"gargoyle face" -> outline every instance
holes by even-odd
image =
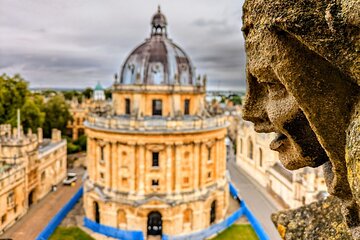
[[[280,160],[286,168],[292,170],[308,166],[312,167],[316,167],[321,165],[329,160],[323,148],[317,139],[315,134],[311,128],[310,124],[293,95],[288,91],[282,81],[291,81],[291,79],[280,79],[277,72],[282,71],[277,61],[278,57],[277,46],[270,46],[277,43],[276,39],[273,39],[271,34],[267,37],[269,41],[258,43],[252,42],[251,46],[247,48],[248,63],[247,70],[247,99],[245,103],[243,115],[244,119],[254,122],[256,132],[276,132],[277,136],[270,144],[271,149],[279,152]],[[294,71],[292,68],[288,71]]]

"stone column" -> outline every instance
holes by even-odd
[[[117,184],[119,180],[118,177],[118,143],[116,142],[112,142],[112,152],[111,156],[112,160],[111,169],[112,181],[111,188],[114,190],[118,190],[117,188]]]
[[[94,140],[94,156],[92,162],[92,167],[93,165],[92,170],[93,179],[96,183],[98,179],[97,173],[98,171],[97,167],[98,169],[98,159],[100,155],[99,150],[100,152],[99,145],[98,141]]]
[[[194,150],[193,151],[194,156],[193,161],[194,162],[193,169],[193,173],[194,189],[196,192],[199,188],[200,169],[200,143],[199,141],[195,141],[193,146]]]
[[[166,145],[166,158],[167,156],[166,165],[166,190],[167,194],[170,194],[172,191],[172,145],[168,144],[170,145]]]
[[[220,170],[220,175],[223,179],[225,176],[226,166],[226,162],[227,158],[226,153],[225,138],[221,138],[219,142],[220,146],[220,155],[221,159],[220,163],[220,167],[219,172]],[[230,150],[231,151],[233,151],[232,146]]]
[[[142,145],[138,145],[138,152],[137,159],[138,159],[136,168],[137,167],[139,171],[138,178],[138,195],[143,195],[145,192],[145,145],[141,144]]]
[[[182,152],[182,143],[175,143],[175,161],[177,171],[176,169],[175,173],[175,191],[176,193],[180,193],[182,181],[181,176],[182,168],[181,164]]]
[[[113,143],[109,142],[105,145],[105,153],[104,151],[105,157],[105,163],[106,173],[105,185],[107,188],[111,188],[111,184],[112,166],[112,144]]]
[[[222,158],[222,150],[220,145],[221,141],[222,140],[216,139],[215,144],[215,155],[214,162],[215,160],[214,169],[214,178],[217,180],[221,175],[222,168],[221,164],[223,163]]]
[[[135,150],[136,146],[135,143],[128,143],[129,146],[131,150],[129,152],[129,158],[130,162],[129,171],[130,172],[129,175],[130,190],[129,192],[130,194],[134,194],[135,190],[135,170],[136,166],[135,162],[136,162]]]
[[[201,189],[205,186],[207,174],[207,166],[206,168],[207,160],[207,152],[206,143],[202,142],[201,144],[200,151],[200,187]]]

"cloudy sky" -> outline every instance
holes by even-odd
[[[82,88],[95,85],[99,80],[106,88],[112,84],[114,73],[119,71],[127,55],[146,38],[150,36],[150,21],[159,4],[168,21],[168,28],[169,36],[188,53],[197,69],[197,74],[208,74],[210,88],[233,89],[241,89],[245,84],[245,71],[244,42],[241,30],[241,18],[242,0],[121,0],[109,0],[105,1],[91,0],[0,0],[0,73],[14,74],[19,73],[30,83],[30,87],[51,87]]]

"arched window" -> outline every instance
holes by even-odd
[[[118,209],[117,216],[118,222],[118,226],[120,226],[127,223],[126,218],[126,212],[124,210],[120,209],[119,211]]]
[[[259,166],[262,167],[263,165],[263,153],[261,148],[259,148]]]
[[[253,159],[253,143],[251,139],[249,137],[248,142],[248,158]]]

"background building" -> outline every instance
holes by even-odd
[[[39,128],[37,134],[33,134],[30,129],[25,136],[21,127],[12,129],[9,124],[0,125],[0,232],[11,226],[14,222],[27,212],[28,208],[33,204],[38,201],[51,191],[53,186],[61,182],[66,177],[66,141],[61,139],[61,134],[60,130],[52,129],[52,139],[43,139],[42,134],[42,129]]]
[[[255,132],[253,124],[240,118],[237,132],[236,157],[237,164],[262,186],[265,188],[282,202],[284,207],[295,208],[312,202],[327,196],[325,181],[323,175],[321,168],[305,168],[294,171],[290,171],[284,168],[278,157],[278,152],[272,151],[269,147],[270,143],[275,137],[275,133],[259,133]]]
[[[126,60],[113,87],[113,110],[106,112],[89,114],[86,129],[88,140],[87,156],[88,176],[85,182],[84,205],[86,217],[101,224],[127,230],[140,230],[149,235],[178,235],[200,230],[224,219],[228,206],[229,196],[227,179],[225,178],[226,166],[226,157],[225,140],[227,123],[223,115],[210,115],[205,108],[205,97],[206,81],[195,77],[195,70],[185,52],[167,37],[167,24],[166,19],[159,9],[152,19],[151,37],[133,51]]]
[[[95,87],[93,91],[93,95],[90,99],[84,97],[80,103],[78,99],[79,98],[75,97],[70,101],[69,100],[70,112],[72,117],[72,121],[69,121],[67,125],[67,131],[68,129],[67,135],[71,136],[73,140],[77,140],[81,136],[85,134],[85,128],[84,123],[90,111],[103,111],[108,108],[109,108],[109,104],[106,100],[105,95],[105,91],[99,82]]]

